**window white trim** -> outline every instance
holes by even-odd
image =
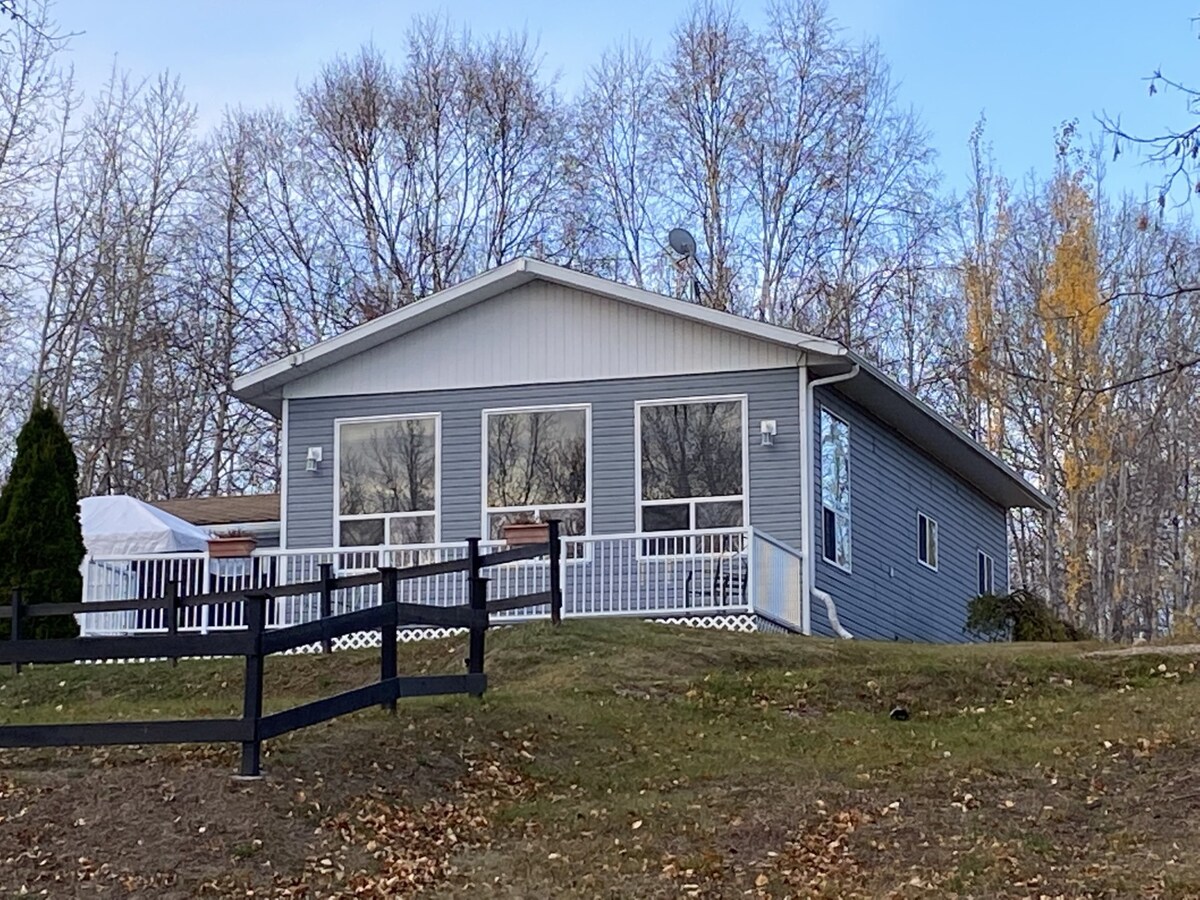
[[[732,394],[676,397],[636,400],[634,404],[634,476],[635,498],[635,531],[640,534],[645,533],[643,527],[643,507],[658,505],[689,505],[689,531],[706,532],[729,531],[729,526],[707,529],[695,529],[695,503],[742,501],[742,528],[750,527],[750,480],[748,414],[748,394]],[[742,454],[742,491],[740,495],[644,500],[642,496],[642,409],[648,407],[721,402],[739,402],[741,410]]]
[[[553,504],[539,504],[520,506],[490,507],[488,503],[489,456],[488,447],[488,417],[493,415],[580,410],[585,411],[585,448],[586,456],[584,512],[585,516],[584,535],[592,534],[593,468],[592,423],[592,407],[590,403],[564,403],[556,404],[486,408],[481,411],[481,472],[480,493],[481,509],[479,534],[484,541],[490,540],[489,515],[496,513],[536,510],[571,510],[580,507],[578,503]]]
[[[940,549],[938,537],[939,530],[937,521],[927,514],[918,510],[917,515],[917,560],[923,566],[935,572],[939,571],[940,555]],[[925,534],[926,546],[926,559],[921,558],[921,535]],[[930,548],[932,548],[933,563],[928,562]]]
[[[818,460],[817,471],[820,488],[819,494],[821,503],[820,525],[822,550],[821,558],[827,564],[847,574],[852,574],[853,556],[853,510],[852,429],[848,421],[824,405],[817,405],[818,423],[815,445]],[[823,443],[824,432],[820,418],[826,415],[845,426],[847,437],[847,453],[846,460],[847,482],[850,493],[850,502],[845,513],[848,529],[851,535],[851,553],[845,566],[836,559],[836,549],[833,557],[829,557],[825,533],[824,516],[826,509],[838,516],[838,511],[825,504]]]
[[[333,509],[333,536],[332,547],[341,549],[340,522],[344,519],[348,521],[384,518],[384,537],[387,541],[387,518],[410,518],[429,516],[430,512],[404,513],[349,514],[343,516],[340,512],[340,462],[341,429],[344,424],[429,419],[434,419],[434,524],[433,545],[441,542],[441,532],[442,480],[441,475],[442,437],[440,412],[409,413],[366,416],[334,418],[333,458]],[[356,544],[353,549],[368,549]],[[386,543],[378,546],[390,546]]]
[[[994,593],[995,587],[994,571],[995,567],[995,560],[991,555],[979,548],[977,558],[977,588],[980,596]],[[983,583],[980,583],[980,574],[979,569],[983,567]]]

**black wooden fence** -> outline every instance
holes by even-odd
[[[11,663],[18,673],[22,664],[48,664],[103,660],[217,656],[244,657],[245,665],[242,718],[51,724],[0,725],[0,748],[92,745],[238,742],[241,746],[240,775],[259,776],[262,741],[378,704],[393,714],[400,697],[458,694],[482,695],[487,684],[484,668],[485,637],[490,613],[549,604],[553,623],[561,620],[562,598],[560,579],[561,545],[557,522],[551,522],[548,542],[481,554],[478,539],[469,539],[467,558],[335,578],[327,568],[318,581],[239,592],[213,593],[182,598],[171,588],[163,599],[23,605],[20,593],[14,594],[12,606],[0,608],[0,617],[12,620],[11,640],[0,643],[0,663]],[[377,629],[381,633],[379,681],[273,714],[263,715],[263,675],[265,658],[271,655],[320,642],[327,653],[337,637]],[[165,610],[166,634],[34,640],[21,638],[21,622],[34,617],[146,609]],[[409,625],[468,629],[469,645],[465,675],[400,676],[397,672],[398,629]],[[495,565],[547,557],[550,590],[489,601],[484,569]],[[460,572],[468,578],[468,604],[447,607],[398,602],[398,582]],[[197,634],[179,633],[179,612],[181,608],[243,601],[247,626],[243,630]],[[266,630],[267,600],[320,593],[320,617],[312,622]],[[333,592],[379,584],[381,605],[330,616]]]

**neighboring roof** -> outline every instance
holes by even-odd
[[[130,496],[115,495],[83,498],[79,501],[81,529],[87,551],[94,556],[115,556],[148,553],[162,553],[206,550],[209,534],[192,523]]]
[[[276,522],[280,521],[280,495],[276,493],[261,494],[184,498],[156,501],[152,505],[158,509],[196,525],[220,525]]]
[[[809,365],[829,372],[848,371],[855,363],[861,368],[857,376],[836,386],[839,391],[998,503],[1008,507],[1051,508],[1051,502],[1002,461],[893,380],[839,343],[776,325],[761,322],[532,259],[520,258],[236,378],[231,389],[238,398],[278,415],[285,385],[537,279],[794,349],[807,355]],[[278,519],[277,494],[274,515]]]
[[[233,380],[233,393],[243,400],[278,415],[283,386],[287,384],[536,279],[562,285],[643,308],[813,354],[841,358],[848,352],[836,342],[626,285],[537,260],[520,258],[259,368]]]

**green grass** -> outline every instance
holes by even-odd
[[[1200,838],[1181,825],[1200,808],[1199,688],[1191,655],[1086,658],[1080,645],[938,647],[745,635],[609,620],[499,629],[489,635],[489,691],[482,701],[461,697],[402,701],[396,719],[372,710],[268,743],[265,781],[247,786],[230,781],[236,755],[229,747],[0,752],[0,847],[37,837],[38,855],[0,866],[0,890],[50,890],[80,877],[78,859],[110,858],[109,879],[150,896],[282,894],[304,881],[321,897],[368,887],[400,894],[416,885],[441,896],[768,896],[1200,896]],[[240,708],[241,670],[227,660],[168,664],[44,667],[0,677],[0,721],[25,722],[236,714]],[[358,653],[271,659],[267,672],[268,708],[279,708],[366,682],[374,676],[377,656]],[[399,667],[406,673],[462,671],[461,640],[402,646]],[[69,822],[116,819],[141,821],[140,828],[76,829]],[[912,713],[904,723],[887,715],[899,703]]]

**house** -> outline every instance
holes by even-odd
[[[473,536],[501,542],[510,524],[558,518],[567,537],[563,577],[567,615],[620,614],[659,616],[738,628],[767,627],[830,634],[824,598],[832,597],[844,629],[861,638],[961,641],[967,600],[982,592],[1004,592],[1008,584],[1007,510],[1017,507],[1049,508],[1048,499],[996,457],[857,355],[833,342],[529,259],[518,259],[240,377],[233,385],[235,395],[281,419],[282,426],[281,554],[325,551],[342,566],[377,564],[379,547],[401,545],[430,559]],[[542,574],[513,565],[495,573],[492,590]]]

